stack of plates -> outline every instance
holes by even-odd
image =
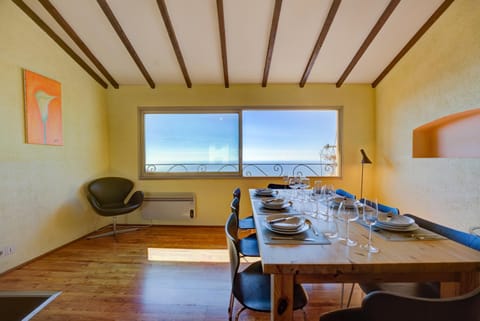
[[[260,188],[255,190],[255,195],[260,196],[273,196],[274,192],[274,190],[267,188]]]
[[[280,210],[284,209],[290,206],[291,204],[292,203],[287,201],[283,198],[269,198],[271,199],[266,199],[262,200],[262,203],[263,207],[268,208],[266,209]]]
[[[393,213],[379,213],[377,221],[374,226],[383,229],[392,231],[407,232],[417,230],[419,227],[412,218],[406,216],[391,214]]]
[[[335,197],[333,200],[333,206],[334,208],[338,208],[341,202],[345,202],[344,203],[345,208],[353,208],[353,206],[356,202],[356,200],[355,199],[340,197]],[[358,207],[358,202],[357,205]]]
[[[266,228],[273,232],[281,234],[296,234],[301,233],[309,229],[309,225],[305,223],[305,218],[298,216],[294,216],[283,214],[274,214],[266,217]]]

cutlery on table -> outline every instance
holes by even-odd
[[[269,220],[268,223],[270,224],[275,223],[282,222],[295,218],[295,216],[290,216],[286,217],[283,217],[275,219]]]
[[[314,241],[316,240],[312,238],[308,238],[292,237],[274,236],[272,236],[271,239],[274,240],[287,240],[304,241]]]
[[[306,218],[305,223],[308,224],[315,236],[318,236],[319,235],[317,231],[313,225],[313,224],[308,218],[307,220]]]

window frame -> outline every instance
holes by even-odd
[[[156,180],[169,179],[195,179],[218,178],[252,178],[256,179],[269,178],[277,178],[280,176],[243,176],[243,111],[263,111],[285,110],[284,111],[332,110],[337,112],[337,133],[336,150],[337,162],[336,160],[337,171],[337,175],[321,176],[309,176],[318,178],[327,177],[338,178],[342,176],[342,143],[343,121],[343,106],[299,106],[295,107],[289,106],[254,106],[232,107],[177,107],[173,106],[163,107],[143,107],[141,106],[137,108],[139,138],[138,145],[138,161],[139,179],[144,180],[152,179]],[[147,172],[145,166],[145,131],[144,122],[146,114],[183,114],[181,113],[196,114],[234,113],[238,115],[238,129],[239,139],[238,143],[239,151],[239,158],[238,171],[232,172],[188,172],[184,173],[180,172]]]

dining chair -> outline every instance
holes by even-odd
[[[239,253],[243,257],[260,257],[259,247],[258,245],[258,241],[255,234],[251,234],[246,237],[242,238],[238,238],[238,218],[236,213],[232,212],[227,220],[225,229],[229,237],[232,237],[235,241],[237,245]]]
[[[225,228],[227,244],[229,253],[231,273],[231,289],[229,305],[228,309],[229,321],[232,321],[233,310],[236,299],[242,306],[235,316],[235,321],[237,321],[241,313],[246,309],[262,312],[271,312],[271,278],[269,274],[263,274],[261,260],[250,264],[243,270],[239,272],[240,264],[240,258],[237,240],[231,232],[231,222],[235,219],[235,215],[232,213],[227,221]],[[306,313],[303,309],[309,300],[303,287],[299,284],[294,284],[294,295],[293,310],[302,309],[305,321],[306,319]]]
[[[361,307],[343,309],[330,312],[324,314],[320,317],[320,321],[382,321],[386,320],[391,321],[450,321],[454,320],[469,321],[480,321],[480,287],[475,290],[464,295],[450,298],[433,299],[408,296],[382,291],[376,291],[369,294],[363,299]]]
[[[387,291],[405,295],[426,298],[440,298],[440,282],[383,282],[379,283],[375,282],[359,283],[359,285],[363,292],[370,293],[374,291]],[[429,221],[411,214],[403,214],[406,216],[414,219],[419,226],[443,236],[449,239],[476,250],[480,252],[480,237],[475,235],[464,232]]]
[[[94,180],[89,183],[86,190],[88,200],[95,212],[102,216],[112,217],[112,230],[108,232],[98,234],[87,237],[87,239],[91,239],[111,235],[115,236],[118,234],[138,230],[140,227],[132,227],[121,229],[117,229],[117,216],[130,213],[137,209],[142,205],[144,198],[144,193],[141,191],[135,191],[128,200],[126,200],[135,185],[131,180],[120,177],[103,177]]]
[[[356,199],[356,196],[355,195],[348,192],[342,189],[336,189],[335,193],[340,196],[341,196],[352,199]]]
[[[267,188],[272,189],[290,189],[290,186],[286,184],[269,183],[267,186]]]
[[[255,229],[255,225],[253,217],[253,215],[250,215],[244,218],[240,219],[239,214],[240,216],[240,209],[239,204],[240,206],[241,193],[241,189],[237,187],[233,191],[233,203],[237,197],[238,201],[233,205],[236,205],[235,210],[237,214],[240,229]]]

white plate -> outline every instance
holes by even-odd
[[[266,209],[280,210],[284,209],[290,206],[291,206],[291,202],[288,202],[283,199],[279,199],[281,198],[277,199],[262,200],[262,203],[263,207],[268,208]]]
[[[300,229],[305,223],[305,218],[301,216],[295,215],[278,214],[269,215],[266,219],[266,221],[274,230],[285,231],[295,231]]]
[[[386,230],[400,232],[410,232],[419,229],[419,226],[415,223],[412,224],[408,226],[404,226],[400,227],[394,226],[384,225],[378,222],[377,222],[373,225],[376,227]]]
[[[378,218],[378,222],[382,224],[381,225],[385,226],[396,227],[407,227],[415,223],[414,219],[411,218],[407,216],[391,214],[392,213],[379,213]]]
[[[265,227],[269,230],[275,233],[289,235],[299,234],[304,232],[308,230],[309,229],[309,225],[307,224],[303,224],[300,229],[293,231],[278,230],[273,228],[269,223],[265,222]]]
[[[274,192],[272,189],[265,188],[255,189],[255,194],[258,196],[273,196]]]

